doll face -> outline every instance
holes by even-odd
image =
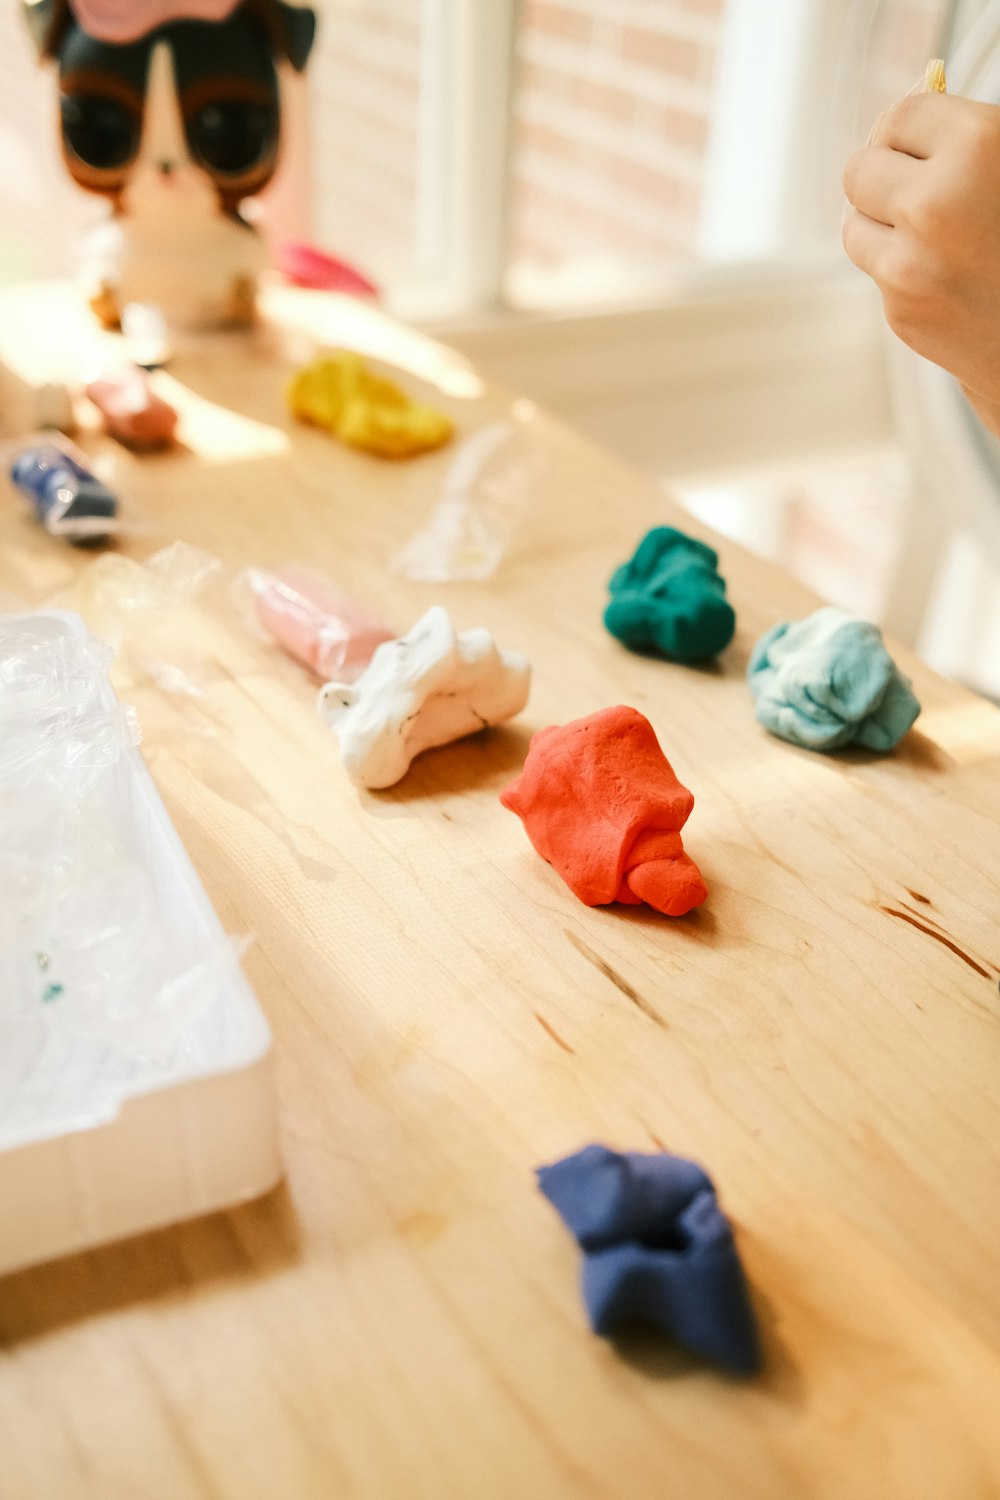
[[[210,192],[227,212],[266,186],[277,165],[280,130],[280,107],[277,75],[269,39],[255,17],[244,6],[224,22],[178,21],[158,28],[137,41],[121,45],[95,39],[73,24],[59,47],[61,128],[66,166],[79,185],[128,206],[129,197],[161,189],[165,201]]]

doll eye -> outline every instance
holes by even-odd
[[[138,146],[139,123],[127,106],[118,100],[94,94],[63,94],[61,100],[61,116],[63,137],[72,154],[86,165],[99,170],[119,170],[134,157]]]
[[[242,101],[220,101],[207,104],[197,111],[189,127],[189,142],[193,152],[207,168],[218,174],[240,176],[257,166],[274,148],[277,136],[277,111],[273,106]]]

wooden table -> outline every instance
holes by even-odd
[[[1000,1492],[1000,713],[906,657],[926,713],[894,757],[800,753],[757,728],[743,678],[749,649],[763,628],[816,602],[782,572],[724,542],[723,565],[741,624],[720,665],[693,671],[627,655],[600,626],[605,579],[649,525],[678,517],[654,487],[522,402],[514,409],[548,454],[544,494],[495,582],[428,589],[391,576],[386,561],[432,508],[449,455],[396,467],[354,454],[287,419],[281,367],[313,338],[385,356],[471,432],[512,408],[457,357],[349,302],[275,292],[265,333],[180,354],[163,385],[184,407],[187,453],[116,463],[147,528],[122,542],[138,558],[177,536],[219,555],[228,569],[304,560],[327,571],[404,628],[433,600],[532,656],[537,674],[529,711],[512,727],[425,757],[396,791],[364,796],[348,785],[305,674],[246,631],[220,588],[198,615],[209,691],[200,702],[132,684],[155,779],[228,929],[256,936],[246,966],[274,1029],[287,1184],[266,1200],[0,1282],[0,1494],[7,1500],[333,1500],[551,1500],[571,1496],[642,1500],[977,1500]],[[767,1371],[752,1383],[732,1382],[652,1338],[618,1352],[586,1331],[575,1245],[533,1184],[533,1167],[591,1141],[693,1155],[713,1173],[736,1227],[763,1331]],[[698,804],[685,836],[711,887],[710,904],[687,920],[577,904],[496,798],[521,765],[530,733],[619,701],[644,710]],[[0,300],[0,348],[9,421],[28,387],[95,340],[66,293],[33,289]],[[35,603],[67,584],[88,559],[44,536],[20,499],[1,492],[0,585]]]

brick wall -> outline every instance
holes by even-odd
[[[665,266],[692,258],[697,242],[716,64],[726,15],[726,0],[523,0],[512,190],[512,286],[514,294],[540,300],[580,269],[580,287],[621,284],[623,273],[641,285],[645,272],[662,275]],[[940,46],[949,0],[872,0],[857,9],[843,35],[843,56],[831,59],[830,92],[814,102],[822,130],[835,132],[841,144],[831,143],[830,182],[839,181],[840,162],[864,137],[874,116],[911,87]],[[829,242],[835,246],[841,212],[838,191]],[[846,105],[857,118],[832,125]]]
[[[417,145],[419,121],[421,24],[417,0],[356,0],[353,4],[330,3],[322,7],[322,23],[311,69],[316,233],[320,243],[353,259],[385,283],[412,279],[417,270]]]
[[[552,266],[570,260],[653,266],[692,254],[697,233],[714,72],[726,0],[524,0],[516,100],[512,195],[512,257],[515,267]]]

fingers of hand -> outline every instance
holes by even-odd
[[[845,215],[842,228],[842,238],[845,250],[854,264],[878,281],[890,247],[894,231],[886,225],[870,218],[852,207]]]
[[[921,166],[912,157],[884,147],[870,147],[856,153],[849,161],[844,173],[844,189],[849,202],[868,218],[890,226],[896,226],[905,215],[904,206],[908,196],[913,195]]]
[[[965,101],[955,97],[934,93],[908,95],[895,103],[875,121],[868,144],[885,147],[920,159],[927,159],[940,149],[945,137],[953,128]]]
[[[895,103],[875,121],[867,144],[881,146],[925,160],[955,148],[966,152],[970,142],[981,142],[995,150],[999,131],[997,106],[942,93],[931,92],[908,95]]]

